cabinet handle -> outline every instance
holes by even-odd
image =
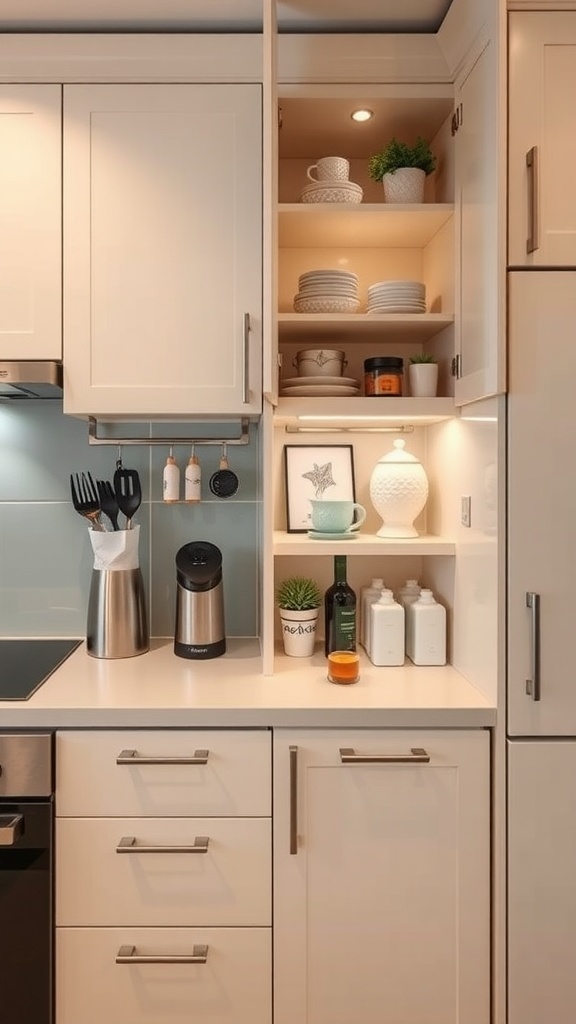
[[[244,404],[249,404],[250,399],[249,392],[249,349],[250,321],[250,313],[244,313],[243,322],[243,379],[242,377],[243,401]]]
[[[340,756],[342,764],[379,763],[430,763],[430,755],[422,748],[411,748],[411,754],[357,754],[353,748],[340,748]]]
[[[136,953],[136,947],[132,945],[122,945],[119,949],[115,959],[116,964],[205,964],[207,961],[208,949],[208,945],[200,944],[194,944],[192,954],[154,954],[146,955]]]
[[[539,239],[539,166],[538,147],[534,146],[526,153],[526,165],[528,173],[528,235],[526,245],[526,250],[528,254],[533,252],[538,249],[540,244]]]
[[[526,607],[531,610],[531,678],[526,680],[526,694],[531,696],[534,701],[540,701],[541,697],[540,650],[541,650],[540,639],[540,594],[533,592],[526,592]]]
[[[23,834],[24,828],[24,818],[22,814],[2,814],[0,817],[0,847],[13,846]]]
[[[209,841],[209,837],[203,836],[199,836],[195,837],[193,845],[138,845],[136,837],[130,836],[125,836],[120,839],[116,849],[116,853],[133,853],[142,854],[169,853],[204,854],[208,852]]]
[[[298,747],[295,745],[289,745],[290,781],[290,810],[289,833],[290,837],[289,844],[289,853],[294,856],[298,851],[298,835],[297,831],[298,817],[297,799],[298,787],[297,769]]]
[[[139,755],[137,751],[132,749],[123,749],[116,758],[117,765],[203,765],[207,764],[209,755],[209,750],[205,749],[197,749],[192,756],[172,757],[168,756],[152,757]]]

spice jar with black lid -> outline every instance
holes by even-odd
[[[403,390],[402,384],[403,380],[403,359],[399,357],[385,356],[368,358],[364,362],[364,392],[366,396],[402,396]]]

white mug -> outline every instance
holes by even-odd
[[[341,157],[334,156],[321,158],[314,164],[309,166],[307,170],[307,176],[312,181],[348,181],[350,165],[348,159]],[[315,170],[317,177],[310,173]]]

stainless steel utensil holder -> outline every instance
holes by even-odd
[[[142,654],[149,650],[149,640],[144,587],[141,568],[128,569],[93,569],[89,598],[87,620],[87,651],[92,657],[114,659],[127,658]]]

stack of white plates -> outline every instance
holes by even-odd
[[[360,305],[358,294],[358,278],[356,274],[348,271],[327,269],[307,272],[299,276],[299,292],[294,296],[293,307],[295,312],[308,313],[356,313]]]
[[[300,198],[302,203],[361,203],[363,196],[363,191],[360,185],[352,182],[329,179],[309,184],[303,188]]]
[[[288,397],[351,396],[360,394],[360,382],[356,379],[340,376],[319,376],[287,378],[281,381],[281,395]]]
[[[367,311],[375,313],[426,313],[426,303],[425,286],[422,282],[414,281],[394,280],[375,283],[368,288],[368,294]]]

